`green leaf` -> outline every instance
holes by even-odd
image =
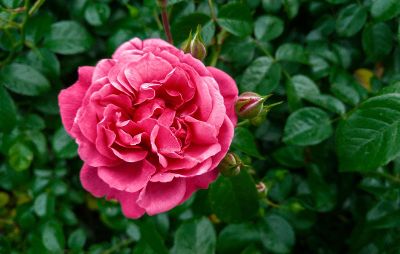
[[[137,224],[131,223],[127,226],[126,231],[127,235],[132,239],[136,241],[139,241],[141,237],[140,233],[140,229]]]
[[[3,85],[9,89],[14,92],[22,95],[33,96],[40,95],[50,89],[50,85],[47,79],[40,73],[36,70],[30,66],[22,64],[13,63],[6,66],[1,70],[0,75],[0,81]]]
[[[315,82],[306,76],[302,75],[297,75],[292,77],[292,81],[296,95],[300,98],[309,98],[314,97],[319,95],[320,93],[318,86],[314,83]]]
[[[247,223],[245,224],[230,224],[223,228],[219,235],[217,245],[217,249],[219,253],[236,253],[253,243],[260,241],[260,236],[258,228],[253,224]]]
[[[12,130],[15,126],[16,122],[16,118],[17,112],[15,104],[12,98],[8,93],[6,89],[5,89],[0,84],[0,132],[8,132]]]
[[[232,62],[236,65],[243,66],[247,66],[253,59],[255,51],[255,46],[253,41],[250,37],[246,37],[245,39],[237,37],[229,37],[224,41],[224,45],[221,51],[221,56],[228,60],[228,61]]]
[[[258,40],[267,41],[273,40],[274,39],[278,37],[283,33],[284,29],[284,23],[280,18],[273,16],[260,16],[255,23],[255,28],[254,32],[255,36]]]
[[[257,92],[261,94],[267,94],[275,90],[279,83],[281,75],[281,69],[279,64],[273,62],[273,59],[269,57],[259,57],[251,63],[249,67],[247,67],[243,74],[241,81],[241,90],[246,91],[253,91]]]
[[[251,156],[259,158],[262,158],[262,156],[259,152],[256,144],[254,136],[248,129],[240,127],[237,127],[235,130],[234,139],[231,146]]]
[[[229,3],[229,4],[222,6],[219,11],[217,21],[220,26],[236,36],[243,37],[250,35],[253,29],[252,17],[250,11],[246,5],[239,3]]]
[[[393,45],[393,34],[389,26],[385,23],[378,23],[374,24],[371,24],[365,27],[362,36],[362,45],[365,52],[374,60],[378,60],[389,54],[391,52]]]
[[[356,87],[357,85],[354,80],[351,80],[348,76],[343,74],[344,73],[340,73],[331,78],[331,80],[332,84],[330,89],[331,91],[336,97],[344,102],[349,104],[353,106],[357,105],[360,101],[361,100],[361,96],[359,92]]]
[[[60,63],[57,58],[55,54],[44,48],[39,49],[34,51],[30,51],[26,56],[26,63],[33,67],[50,78],[58,77],[60,73]]]
[[[293,178],[289,171],[285,169],[270,169],[265,176],[262,181],[264,182],[267,187],[268,191],[268,197],[275,201],[279,202],[279,203],[283,202],[288,198],[293,186]]]
[[[91,2],[86,6],[84,15],[87,22],[92,25],[94,26],[98,26],[102,25],[107,21],[109,17],[111,12],[110,8],[106,3],[96,2]]]
[[[35,45],[39,44],[39,43],[44,36],[50,31],[50,27],[53,20],[52,16],[49,13],[45,12],[28,19],[30,21],[26,23],[25,30],[25,38],[26,42]]]
[[[399,200],[382,200],[375,205],[371,210],[369,210],[366,216],[367,223],[369,227],[378,228],[380,229],[385,228],[398,228],[400,225],[400,212],[398,208]]]
[[[86,51],[91,48],[92,43],[92,39],[91,37],[84,27],[81,26],[78,22],[74,21],[62,21],[52,24],[51,28],[50,33],[45,39],[45,47],[56,53],[67,55],[81,53]]]
[[[54,136],[52,140],[52,146],[55,153],[58,158],[66,159],[67,158],[72,158],[76,156],[77,154],[77,145],[73,139],[67,134],[63,127],[59,128],[61,129],[58,129]]]
[[[245,170],[241,170],[240,174],[236,176],[227,178],[228,177],[221,176],[210,186],[209,196],[211,207],[214,212],[222,221],[230,223],[240,222],[248,220],[254,217],[257,213],[259,205],[258,198],[258,194],[253,179]]]
[[[17,171],[21,171],[25,170],[29,168],[33,160],[34,155],[32,150],[26,144],[18,142],[11,146],[9,150],[8,151],[8,161],[11,167]]]
[[[71,233],[68,239],[68,246],[69,248],[79,250],[83,248],[85,244],[86,240],[86,235],[84,230],[80,228],[77,229]]]
[[[303,167],[305,163],[304,160],[305,160],[304,155],[304,147],[296,146],[285,146],[276,150],[272,155],[275,160],[282,165],[286,167],[293,168],[298,168]]]
[[[324,178],[322,170],[315,164],[311,164],[307,169],[308,176],[307,180],[310,190],[310,196],[304,195],[305,199],[300,199],[304,205],[306,205],[308,209],[314,210],[320,212],[326,212],[331,211],[335,207],[337,200],[337,192],[336,185],[330,182],[327,182]]]
[[[54,196],[46,192],[44,192],[37,196],[34,202],[33,208],[36,214],[40,217],[47,217],[53,214],[54,213],[55,205],[55,200]]]
[[[46,215],[47,209],[48,193],[43,193],[39,195],[35,200],[33,208],[36,214],[40,217],[42,217]]]
[[[308,55],[304,48],[301,45],[293,43],[285,43],[287,44],[283,44],[277,49],[276,54],[276,59],[280,61],[284,61],[295,62],[299,63],[308,64]]]
[[[283,2],[283,0],[262,0],[262,5],[265,11],[267,12],[271,12],[273,13],[279,11],[281,9]]]
[[[305,146],[318,144],[331,136],[333,132],[330,119],[328,115],[322,110],[317,108],[310,107],[306,107],[296,111],[290,115],[286,123],[284,131],[283,141],[288,144]]]
[[[292,112],[297,110],[302,107],[302,104],[301,99],[298,95],[295,88],[292,78],[287,78],[285,90],[286,90],[287,99],[289,108]]]
[[[194,12],[184,16],[178,18],[172,25],[171,30],[174,40],[178,43],[182,42],[188,38],[190,31],[195,32],[198,25],[202,25],[202,36],[206,44],[211,40],[214,35],[215,31],[215,26],[210,21],[210,17],[206,14]],[[206,30],[203,28],[209,28]]]
[[[371,7],[371,11],[372,17],[381,21],[383,21],[391,19],[399,15],[400,13],[400,2],[396,0],[374,0],[373,3]]]
[[[274,214],[270,214],[265,217],[262,222],[260,226],[261,237],[263,246],[269,251],[276,253],[290,253],[292,248],[295,243],[295,235],[293,229],[289,223],[285,219],[280,216]]]
[[[400,154],[400,135],[397,134],[400,132],[400,94],[387,94],[368,99],[363,103],[346,119],[341,122],[337,131],[337,148],[340,164],[341,171],[363,171],[374,170],[379,167],[386,164],[395,158]]]
[[[347,6],[340,10],[337,20],[336,26],[336,30],[338,34],[342,36],[349,37],[354,35],[361,30],[365,23],[367,18],[367,12],[364,7],[357,4],[352,4]]]
[[[174,244],[171,253],[181,253],[206,254],[215,252],[216,240],[216,235],[213,226],[209,220],[203,217],[204,218],[199,219],[186,223],[180,225],[175,234]]]
[[[283,0],[283,2],[284,8],[286,12],[289,19],[292,19],[297,16],[298,12],[299,12],[300,4],[299,0]]]
[[[140,227],[141,239],[140,243],[144,243],[145,247],[146,248],[147,248],[149,252],[137,252],[140,253],[149,253],[166,254],[169,252],[168,251],[161,236],[158,232],[153,222],[152,222],[148,220],[140,224]]]
[[[389,86],[383,88],[379,93],[379,95],[385,94],[389,94],[393,93],[400,94],[400,81],[397,82]]]
[[[305,99],[310,102],[318,106],[337,114],[342,115],[346,112],[346,110],[345,106],[341,101],[336,98],[332,96],[328,95],[319,94],[314,96],[306,97]]]
[[[43,226],[42,231],[42,243],[47,250],[51,253],[63,253],[64,251],[64,245],[65,243],[64,236],[61,224],[54,220],[50,220],[52,221],[49,221]]]

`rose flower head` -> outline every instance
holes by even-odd
[[[124,215],[131,218],[139,218],[145,213],[152,215],[167,211],[184,202],[198,189],[205,188],[218,176],[217,166],[226,154],[233,138],[233,133],[237,120],[234,107],[238,92],[235,82],[229,75],[213,67],[207,67],[200,61],[160,39],[152,39],[142,40],[135,38],[120,46],[110,59],[103,59],[93,67],[88,66],[80,67],[78,81],[70,87],[61,91],[59,95],[59,103],[62,121],[66,130],[77,141],[79,157],[84,161],[80,174],[80,179],[84,188],[94,196],[117,200],[121,205]]]

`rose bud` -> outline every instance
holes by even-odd
[[[260,197],[265,197],[267,193],[267,188],[264,182],[260,182],[256,184],[256,188],[258,193]]]
[[[223,160],[220,163],[218,167],[218,168],[222,175],[229,177],[238,175],[240,172],[241,166],[243,165],[239,157],[234,153],[227,153]]]
[[[181,46],[181,50],[185,52],[186,53],[190,53],[190,45],[193,38],[192,31],[190,31],[188,38],[183,42]]]
[[[255,126],[258,126],[262,124],[266,119],[267,114],[271,111],[272,108],[283,103],[281,100],[280,102],[279,102],[264,106],[259,114],[255,117],[251,119],[250,118],[250,123]]]
[[[263,104],[265,100],[271,96],[271,95],[266,96],[264,97],[259,95],[259,94],[252,92],[244,92],[239,96],[237,101],[235,105],[236,112],[238,116],[243,118],[250,119],[255,117],[259,115],[261,112],[263,108]]]
[[[201,36],[201,27],[200,24],[197,28],[196,32],[193,37],[193,38],[190,42],[190,52],[192,55],[194,57],[202,61],[206,56],[207,52],[203,40]]]

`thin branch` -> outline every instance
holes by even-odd
[[[170,26],[168,17],[167,8],[167,0],[162,0],[158,1],[160,5],[161,9],[161,11],[162,21],[164,29],[167,39],[170,44],[173,44],[173,40],[172,35],[170,30]]]

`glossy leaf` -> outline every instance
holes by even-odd
[[[339,157],[341,170],[346,171],[364,171],[375,170],[379,167],[387,163],[399,155],[400,151],[400,137],[398,134],[400,130],[400,95],[396,94],[388,94],[379,96],[369,99],[363,103],[346,119],[342,121],[337,132],[337,150]]]
[[[353,4],[347,6],[340,11],[338,16],[336,25],[336,29],[339,35],[343,36],[348,37],[352,36],[361,30],[367,18],[367,12],[364,7],[358,4]]]
[[[16,108],[15,104],[12,98],[9,94],[4,87],[0,86],[0,132],[7,132],[11,131],[14,127],[16,123],[16,114],[17,116]]]
[[[277,49],[276,54],[276,59],[281,61],[285,61],[301,63],[306,64],[308,63],[308,55],[305,50],[301,45],[292,43],[286,43],[288,44],[283,44]]]
[[[45,40],[45,47],[56,53],[67,55],[81,53],[87,50],[91,47],[92,43],[92,38],[88,33],[85,28],[78,23],[74,21],[61,21],[56,23],[52,24],[51,29],[49,34]]]
[[[262,157],[258,150],[257,145],[256,145],[254,136],[248,129],[238,127],[240,128],[236,128],[235,133],[234,139],[232,143],[232,146],[237,149],[251,156],[262,158]]]
[[[206,217],[186,223],[182,224],[176,231],[175,236],[174,245],[172,249],[172,253],[188,253],[201,254],[214,253],[216,244],[216,235],[213,227],[210,221]]]
[[[240,222],[248,220],[252,218],[256,215],[259,206],[257,193],[254,182],[250,175],[243,169],[239,175],[232,177],[227,177],[221,176],[210,186],[210,199],[212,210],[217,216],[217,217],[226,222]]]
[[[243,4],[237,3],[230,3],[225,5],[219,10],[218,17],[217,21],[219,25],[231,33],[237,36],[244,37],[250,34],[253,28],[253,26],[251,14],[247,6]]]
[[[290,253],[293,246],[295,242],[295,235],[293,229],[289,223],[284,219],[278,215],[270,214],[264,218],[260,227],[261,231],[261,238],[263,239],[262,243],[265,248],[269,251],[276,253]]]
[[[13,63],[2,68],[0,78],[0,82],[6,87],[10,90],[14,92],[22,95],[33,96],[39,95],[49,90],[50,86],[49,81],[39,72],[30,66],[29,65]]]
[[[328,115],[323,110],[316,108],[310,107],[306,107],[292,113],[289,117],[285,126],[283,140],[285,143],[293,145],[314,145],[319,143],[331,136],[333,132],[330,120]]]

